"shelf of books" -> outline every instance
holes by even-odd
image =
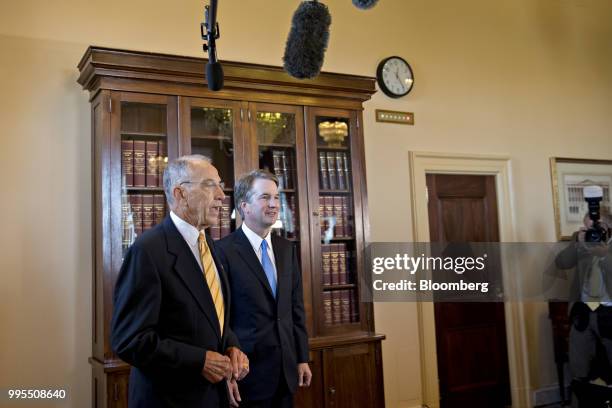
[[[124,253],[139,235],[163,220],[167,212],[163,186],[163,172],[168,162],[167,141],[166,105],[122,101],[121,106],[121,156],[122,192],[121,196],[122,216],[122,248]]]
[[[256,139],[258,147],[258,167],[267,170],[276,175],[279,183],[280,207],[279,219],[273,227],[273,233],[295,242],[299,242],[299,231],[298,196],[296,164],[296,115],[292,112],[281,112],[274,109],[256,110],[255,118],[256,130]]]
[[[218,240],[230,234],[236,227],[236,220],[233,205],[234,161],[234,109],[225,107],[214,107],[210,106],[204,107],[192,106],[190,111],[191,125],[191,153],[204,155],[212,159],[212,162],[218,170],[220,178],[225,184],[223,201],[217,224],[210,226],[210,234],[213,240]]]
[[[360,307],[357,285],[357,274],[355,254],[356,249],[353,204],[354,200],[351,175],[350,129],[348,117],[315,116],[316,134],[316,152],[318,167],[318,213],[320,218],[321,294],[323,309],[323,325],[328,328],[360,323],[359,311]]]

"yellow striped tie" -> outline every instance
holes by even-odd
[[[206,281],[210,291],[216,311],[219,322],[221,332],[223,335],[224,321],[224,304],[219,282],[214,266],[214,262],[203,231],[201,231],[198,240],[200,255]]]

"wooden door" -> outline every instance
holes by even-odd
[[[384,399],[380,341],[370,343],[361,343],[331,348],[323,351],[325,407],[330,408],[375,408],[384,407]]]
[[[298,387],[298,389],[294,395],[294,406],[297,408],[305,408],[324,407],[324,385],[322,361],[322,352],[319,350],[311,350],[309,353],[309,363],[312,373],[312,379],[310,387]]]
[[[435,307],[435,317],[441,408],[464,408],[495,408],[510,405],[509,379],[505,324],[503,303],[466,303],[436,302]],[[427,178],[430,237],[431,242],[499,242],[495,182],[494,176],[428,174]]]

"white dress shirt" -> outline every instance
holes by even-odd
[[[258,259],[261,263],[262,259],[262,255],[261,244],[264,239],[250,229],[244,221],[241,227],[246,236],[253,248],[256,254]],[[276,281],[278,282],[278,276],[277,269],[275,264],[275,260],[270,233],[269,232],[265,239],[267,243],[267,250],[269,258],[273,266]]]
[[[170,213],[170,217],[177,229],[188,245],[196,260],[202,272],[203,272],[203,267],[201,261],[198,241],[200,233],[195,227],[182,219],[172,211]],[[213,259],[213,266],[220,287],[222,286],[219,274],[215,263]],[[223,292],[221,289],[220,293],[223,297]]]

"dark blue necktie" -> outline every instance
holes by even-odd
[[[264,239],[261,244],[261,263],[271,288],[274,298],[276,298],[276,280],[273,263],[269,257],[267,250],[267,241]]]

